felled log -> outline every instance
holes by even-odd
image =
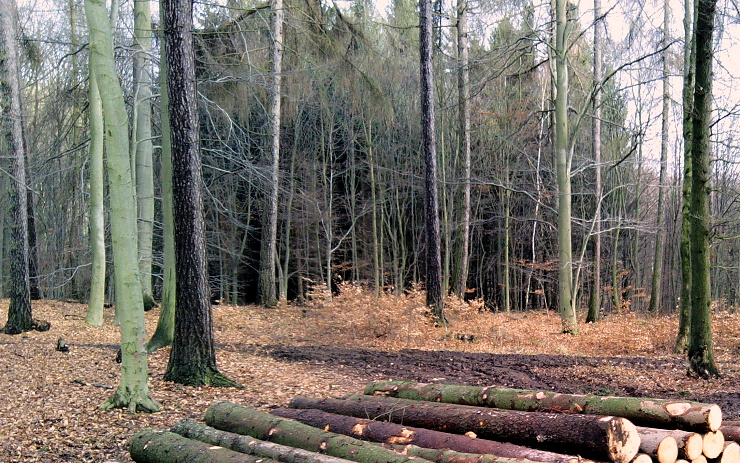
[[[175,433],[158,431],[151,429],[144,429],[133,436],[130,445],[130,454],[133,460],[138,463],[178,463],[182,462],[195,463],[276,463],[272,461],[240,453],[218,446],[211,445],[198,441],[191,440]]]
[[[655,428],[637,427],[637,430],[640,437],[640,444],[639,451],[655,459],[660,463],[675,463],[678,456],[678,445],[676,439],[670,435],[670,431]]]
[[[211,404],[205,415],[206,424],[217,429],[243,435],[247,435],[263,440],[360,462],[367,463],[423,463],[423,460],[399,454],[383,447],[346,436],[317,429],[305,424],[271,415],[254,409],[226,402]]]
[[[740,422],[730,421],[732,422],[724,422],[720,428],[726,440],[740,443]]]
[[[714,432],[709,432],[703,435],[703,452],[704,456],[708,459],[713,459],[718,457],[722,452],[724,448],[724,444],[725,440],[722,432],[718,430]]]
[[[533,413],[458,405],[369,396],[353,396],[347,399],[313,399],[297,397],[290,402],[291,408],[315,408],[330,412],[358,417],[370,417],[395,422],[402,422],[407,425],[459,434],[471,432],[482,438],[504,441],[567,453],[575,448],[586,457],[599,460],[606,459],[620,463],[629,463],[639,452],[640,438],[634,425],[625,418],[555,413]]]
[[[672,430],[668,433],[674,437],[678,445],[678,453],[679,459],[682,459],[690,461],[701,455],[703,451],[703,434],[688,431],[678,430]]]
[[[619,416],[626,418],[638,425],[669,429],[675,428],[699,432],[716,431],[720,427],[722,420],[721,410],[718,405],[666,399],[564,394],[548,391],[525,390],[496,387],[482,387],[391,381],[386,382],[372,382],[367,384],[364,393],[368,395],[382,395],[408,399],[481,406],[526,411],[557,411],[573,413]]]
[[[724,448],[722,454],[716,459],[712,460],[712,463],[740,463],[740,444],[733,441],[728,441],[730,442],[725,442]]]
[[[529,460],[540,462],[563,463],[571,463],[588,462],[579,457],[554,453],[525,447],[509,443],[504,443],[470,437],[465,435],[453,434],[422,428],[409,427],[394,423],[378,421],[330,413],[314,409],[295,409],[279,408],[271,411],[272,414],[296,420],[314,427],[354,437],[359,439],[382,443],[396,449],[398,445],[410,445],[433,449],[446,449],[469,454],[488,454],[492,459],[501,458],[505,460]],[[469,457],[457,454],[458,463],[474,463],[480,455]],[[414,449],[404,452],[410,455],[420,456],[421,451]]]
[[[638,453],[638,455],[633,459],[631,463],[653,463],[653,460],[651,456],[644,453]]]
[[[252,455],[262,458],[268,458],[287,463],[351,463],[348,460],[301,449],[259,440],[249,436],[244,436],[216,429],[190,419],[184,419],[172,426],[171,431],[187,438],[197,440],[202,442],[227,448],[240,453]]]
[[[435,463],[535,463],[533,460],[505,457],[489,454],[482,454],[458,452],[453,450],[447,450],[428,448],[411,445],[405,445],[398,444],[394,445],[384,445],[388,448],[394,449],[397,452],[417,457]],[[590,460],[581,459],[581,462],[590,462]],[[549,453],[543,451],[540,453]]]

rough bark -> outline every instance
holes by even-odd
[[[470,454],[495,456],[506,459],[521,459],[535,461],[573,463],[579,461],[579,457],[554,453],[501,442],[421,428],[405,426],[399,424],[335,414],[313,409],[295,409],[280,408],[270,411],[275,415],[296,420],[314,427],[365,440],[382,443],[388,446],[409,445],[428,449],[449,450]],[[463,462],[472,458],[459,456],[456,461]],[[439,455],[432,460],[437,461]],[[414,449],[412,452],[421,452]]]
[[[726,440],[730,441],[734,441],[740,443],[740,422],[725,422],[720,428],[720,430],[723,434]]]
[[[702,453],[709,459],[717,458],[722,452],[724,448],[725,439],[723,433],[720,430],[704,434],[703,438]]]
[[[646,454],[655,459],[660,463],[674,463],[678,456],[678,445],[676,440],[668,431],[661,429],[653,428],[637,427],[640,438],[640,452]]]
[[[35,328],[35,323],[32,317],[29,268],[29,246],[26,173],[26,152],[23,134],[19,57],[17,45],[15,22],[16,4],[11,0],[1,0],[0,6],[0,128],[3,134],[3,141],[12,165],[10,171],[12,178],[10,182],[8,201],[10,205],[11,229],[10,239],[11,245],[9,277],[10,299],[7,322],[4,329],[5,334],[18,334]]]
[[[694,432],[679,430],[674,430],[670,431],[670,434],[676,440],[678,447],[678,458],[689,460],[693,460],[702,454],[703,444],[703,438],[702,434]]]
[[[639,438],[635,426],[625,418],[555,413],[535,413],[416,401],[400,399],[363,396],[354,396],[347,399],[313,399],[297,397],[290,402],[292,408],[314,408],[330,412],[360,417],[372,417],[413,426],[460,434],[473,432],[480,438],[507,441],[513,443],[567,453],[569,449],[578,448],[581,454],[593,459],[608,459],[615,462],[628,463],[639,451]]]
[[[122,360],[121,381],[115,394],[100,406],[104,409],[125,408],[133,412],[138,411],[152,412],[159,410],[160,406],[150,398],[148,387],[148,362],[144,342],[146,333],[140,282],[138,276],[138,268],[136,244],[136,212],[129,154],[128,133],[128,119],[123,95],[116,69],[113,48],[112,32],[105,5],[101,0],[85,0],[85,9],[90,36],[90,54],[103,106],[105,133],[106,162],[111,200],[110,215],[115,277],[116,308],[120,323]]]
[[[173,180],[173,204],[176,272],[176,304],[174,340],[164,380],[192,386],[235,386],[234,382],[219,373],[216,363],[206,257],[203,206],[201,160],[192,23],[192,2],[185,0],[166,0],[161,3],[164,16],[164,33],[168,67],[169,117],[171,132]]]
[[[480,406],[526,411],[563,411],[561,412],[620,416],[628,419],[638,425],[669,429],[674,428],[701,432],[718,430],[722,422],[722,411],[717,405],[667,399],[564,394],[548,391],[523,390],[507,388],[433,384],[396,381],[367,383],[364,394],[396,397],[406,399]]]
[[[252,437],[221,431],[189,419],[182,419],[170,430],[189,439],[194,439],[205,443],[224,447],[240,453],[252,455],[263,458],[268,458],[288,463],[349,463],[350,460],[344,459],[296,448],[259,440]]]
[[[710,251],[710,218],[709,199],[711,192],[710,175],[710,159],[713,155],[710,141],[711,129],[713,40],[716,0],[697,0],[695,72],[693,119],[691,195],[690,206],[691,278],[691,321],[688,357],[691,372],[705,379],[720,376],[714,357],[711,320]]]
[[[398,444],[385,447],[394,449],[398,452],[438,463],[528,463],[539,460],[530,460],[522,458],[504,457],[491,454],[466,453],[449,450],[426,448],[413,445],[404,445]],[[546,455],[552,452],[540,451],[533,449],[528,449],[532,455],[537,454]],[[580,459],[577,457],[572,457],[570,461],[587,463],[591,460]]]
[[[426,264],[426,304],[431,310],[436,321],[444,326],[446,322],[443,309],[444,305],[442,282],[441,247],[439,208],[434,99],[432,24],[432,0],[419,0],[420,44],[421,128],[421,141],[425,170],[425,192]]]
[[[237,452],[219,446],[215,446],[202,442],[188,439],[176,433],[159,431],[151,429],[144,429],[133,436],[130,445],[130,454],[133,460],[138,463],[178,463],[182,462],[195,463],[273,463],[274,461]]]
[[[248,435],[263,440],[298,448],[365,463],[408,463],[412,461],[419,463],[420,460],[401,455],[373,444],[349,437],[330,432],[319,430],[305,424],[271,415],[250,408],[224,402],[211,405],[206,412],[205,420],[208,425],[221,430],[243,435]]]

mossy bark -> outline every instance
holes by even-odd
[[[274,461],[239,453],[232,450],[198,441],[188,439],[176,433],[158,431],[151,429],[144,429],[133,436],[130,445],[130,454],[133,460],[138,463],[179,463],[183,462],[194,463],[274,463]]]

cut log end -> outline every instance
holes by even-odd
[[[724,448],[723,453],[717,461],[720,463],[740,463],[740,445],[735,442],[726,442]]]
[[[640,446],[640,437],[636,427],[628,419],[617,417],[610,419],[607,431],[607,437],[608,453],[611,460],[616,463],[629,463],[637,456]]]
[[[675,439],[671,436],[667,436],[666,438],[662,439],[658,446],[656,454],[657,459],[659,463],[674,463],[678,457],[678,445]]]
[[[691,463],[707,463],[707,459],[703,454],[695,459],[691,460]]]
[[[718,405],[711,405],[708,412],[707,417],[707,425],[711,431],[716,431],[720,429],[722,422],[722,411]]]
[[[679,452],[679,456],[684,459],[691,461],[697,458],[702,455],[703,449],[703,436],[698,433],[691,433],[683,439],[683,446]]]
[[[631,463],[653,463],[653,462],[652,458],[648,455],[643,453],[640,453],[633,459]]]
[[[713,459],[718,457],[722,452],[724,448],[724,436],[722,432],[718,430],[719,431],[709,432],[703,435],[703,452],[704,456],[708,459]]]

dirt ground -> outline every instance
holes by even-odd
[[[413,292],[407,296],[376,299],[359,288],[346,287],[341,296],[327,302],[318,294],[312,304],[271,309],[219,305],[213,308],[219,370],[242,385],[242,389],[186,387],[162,381],[170,351],[164,348],[150,356],[150,392],[164,409],[156,414],[132,414],[122,410],[100,412],[98,406],[113,393],[119,382],[120,366],[114,361],[119,335],[108,311],[103,329],[84,325],[85,305],[52,301],[34,303],[34,316],[52,322],[51,331],[13,336],[0,334],[0,381],[4,389],[0,405],[0,462],[131,462],[126,449],[132,434],[145,427],[167,429],[183,418],[202,420],[207,406],[216,401],[227,400],[265,409],[285,405],[294,396],[337,397],[360,392],[368,381],[394,379],[553,390],[567,392],[682,398],[720,404],[726,420],[740,420],[740,315],[717,310],[714,321],[716,355],[723,377],[709,382],[687,376],[685,358],[672,352],[677,320],[672,316],[652,318],[631,314],[609,315],[597,324],[582,325],[579,336],[561,335],[558,315],[545,312],[498,314],[479,311],[480,304],[451,301],[447,309],[449,327],[432,326],[423,307],[423,293]],[[155,310],[146,314],[148,331],[153,333],[159,313]],[[57,338],[64,337],[71,349],[68,353],[55,352]],[[0,300],[0,320],[6,320],[8,300]]]

